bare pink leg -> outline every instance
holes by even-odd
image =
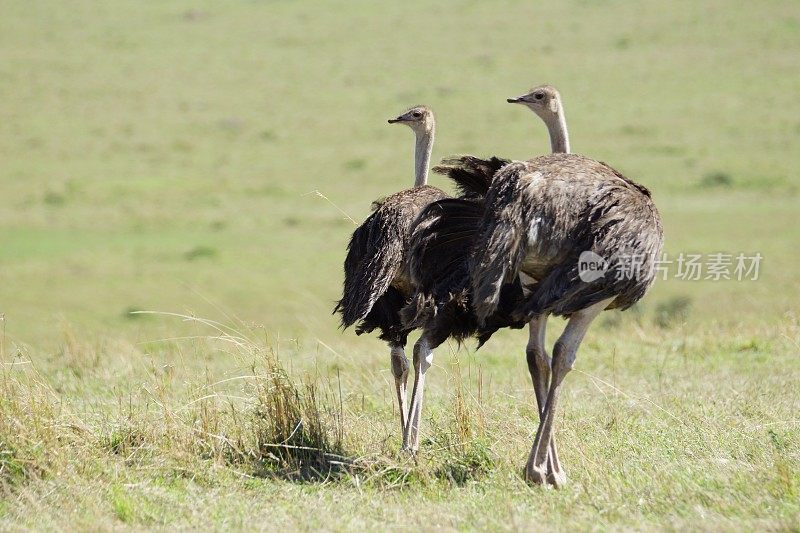
[[[528,482],[539,484],[549,483],[559,487],[557,480],[548,478],[548,459],[551,439],[553,435],[554,421],[558,399],[563,381],[567,374],[573,367],[579,346],[592,321],[612,300],[607,299],[572,315],[564,331],[554,346],[553,353],[551,382],[536,437],[531,450],[525,469],[525,477]]]
[[[419,447],[419,430],[424,392],[425,379],[426,373],[432,364],[433,357],[433,353],[429,346],[427,339],[423,336],[415,343],[414,350],[413,359],[415,370],[415,378],[403,442],[403,449],[410,452],[415,453]]]
[[[397,397],[400,414],[401,435],[405,436],[407,424],[406,399],[407,393],[407,379],[409,371],[409,363],[402,346],[391,346],[391,368],[395,383]]]
[[[550,385],[551,367],[551,360],[545,346],[545,335],[547,315],[541,315],[531,320],[529,325],[530,331],[529,342],[526,349],[526,358],[535,393],[540,421],[542,419],[546,401],[546,397]],[[560,486],[566,484],[566,475],[561,467],[554,438],[551,436],[548,453],[547,464],[547,479],[550,484]]]

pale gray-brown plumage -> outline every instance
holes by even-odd
[[[648,191],[605,164],[577,154],[552,154],[509,164],[496,174],[486,198],[486,205],[474,249],[470,274],[474,309],[479,321],[490,319],[501,304],[503,285],[523,275],[528,279],[526,301],[513,313],[531,322],[531,336],[540,338],[534,345],[541,346],[544,339],[544,319],[549,313],[571,318],[554,347],[552,363],[545,356],[534,357],[532,373],[540,405],[544,405],[536,438],[525,469],[526,480],[536,483],[564,484],[564,474],[554,475],[549,461],[556,404],[563,380],[573,366],[580,343],[593,319],[604,309],[626,309],[642,297],[654,280],[655,264],[660,254],[663,240],[661,219]],[[588,250],[607,261],[605,274],[595,279],[583,280],[579,270],[579,256]],[[632,260],[639,267],[637,272],[629,271]]]
[[[511,281],[521,272],[537,281],[520,311],[526,319],[543,312],[567,317],[606,298],[613,298],[607,309],[626,309],[642,297],[654,280],[654,267],[662,245],[662,230],[660,218],[648,190],[623,176],[608,165],[577,154],[553,154],[538,157],[529,161],[511,163],[498,172],[488,193],[480,233],[475,246],[471,276],[474,295],[474,308],[480,320],[490,317],[498,305],[502,284]],[[578,276],[578,258],[580,253],[589,250],[609,261],[606,275],[587,283]],[[641,276],[617,278],[628,257],[639,257]]]
[[[455,179],[487,183],[486,191],[467,200],[442,200],[429,205],[417,219],[411,245],[412,273],[420,290],[404,313],[405,320],[423,329],[423,337],[430,338],[432,348],[449,336],[460,340],[474,334],[482,344],[497,327],[520,327],[528,321],[531,331],[526,356],[539,408],[540,429],[526,468],[527,480],[561,486],[566,480],[553,440],[552,423],[558,389],[576,354],[581,339],[595,315],[607,307],[626,308],[642,296],[653,280],[653,262],[661,250],[661,222],[648,191],[604,164],[584,157],[569,155],[569,140],[560,95],[556,89],[546,84],[508,102],[528,106],[547,124],[554,155],[510,164],[503,160],[482,160],[468,156],[448,160],[437,169]],[[594,251],[610,260],[605,278],[584,284],[577,275],[577,259],[583,249]],[[552,362],[545,347],[546,318],[551,313],[572,317],[557,345]],[[619,255],[641,256],[640,275],[634,279],[615,279],[620,268]],[[473,306],[473,289],[477,291],[480,320]]]

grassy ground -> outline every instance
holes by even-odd
[[[800,334],[797,263],[800,169],[800,8],[787,2],[506,2],[403,3],[179,2],[39,3],[0,1],[0,249],[0,528],[11,529],[158,527],[266,528],[278,525],[331,529],[394,527],[492,528],[797,529],[800,525]],[[411,134],[384,121],[413,103],[432,105],[440,124],[433,158],[461,152],[523,158],[549,150],[544,129],[533,115],[503,100],[543,81],[562,89],[574,150],[604,160],[651,188],[665,220],[668,253],[760,252],[764,257],[758,282],[661,282],[635,311],[602,317],[589,334],[567,383],[558,440],[571,483],[562,492],[527,487],[518,475],[535,431],[532,395],[523,360],[524,332],[503,332],[479,352],[449,346],[438,351],[426,401],[423,450],[416,462],[401,456],[387,351],[378,341],[339,332],[329,310],[339,291],[344,248],[354,220],[364,219],[372,200],[412,183]],[[142,309],[215,319],[232,330],[164,314],[137,314]],[[307,443],[329,454],[307,453]]]

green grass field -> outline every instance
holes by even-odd
[[[800,6],[793,2],[639,2],[571,0],[563,2],[288,2],[282,1],[46,2],[0,1],[0,530],[167,528],[209,529],[563,529],[800,530],[800,229]],[[536,429],[534,401],[524,360],[525,331],[503,331],[477,353],[473,347],[441,346],[428,380],[421,452],[415,460],[402,455],[388,351],[380,341],[340,331],[330,309],[339,295],[345,246],[356,221],[368,215],[371,201],[412,184],[412,133],[385,122],[410,105],[424,102],[435,110],[438,126],[434,160],[457,152],[525,159],[549,151],[546,130],[533,114],[504,100],[544,81],[560,88],[575,151],[606,161],[651,189],[664,219],[667,253],[762,253],[758,281],[661,281],[633,311],[607,313],[592,327],[566,385],[557,436],[570,484],[558,491],[526,486],[520,474]],[[553,320],[548,337],[553,342],[563,322]]]

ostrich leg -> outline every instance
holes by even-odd
[[[575,362],[577,351],[584,336],[594,318],[613,300],[607,299],[573,314],[564,331],[554,346],[553,354],[551,383],[535,440],[528,459],[525,470],[525,477],[527,481],[538,484],[552,483],[558,488],[557,479],[548,479],[547,474],[549,444],[553,434],[553,427],[558,399],[563,381]]]
[[[414,346],[413,359],[415,370],[415,378],[407,423],[403,441],[403,449],[412,452],[417,452],[419,445],[419,428],[424,390],[425,374],[432,364],[433,357],[433,353],[425,336],[422,336]]]
[[[392,373],[394,377],[400,415],[401,431],[401,435],[405,436],[407,423],[406,407],[407,387],[407,380],[409,369],[409,363],[404,351],[404,346],[395,345],[390,347],[391,367]]]
[[[545,334],[547,315],[540,315],[531,320],[529,325],[530,333],[529,342],[526,349],[526,358],[535,393],[540,421],[543,419],[547,393],[550,384],[551,364],[550,357],[545,347]],[[560,487],[566,483],[566,475],[561,467],[554,438],[551,434],[547,459],[547,479],[550,484]]]

